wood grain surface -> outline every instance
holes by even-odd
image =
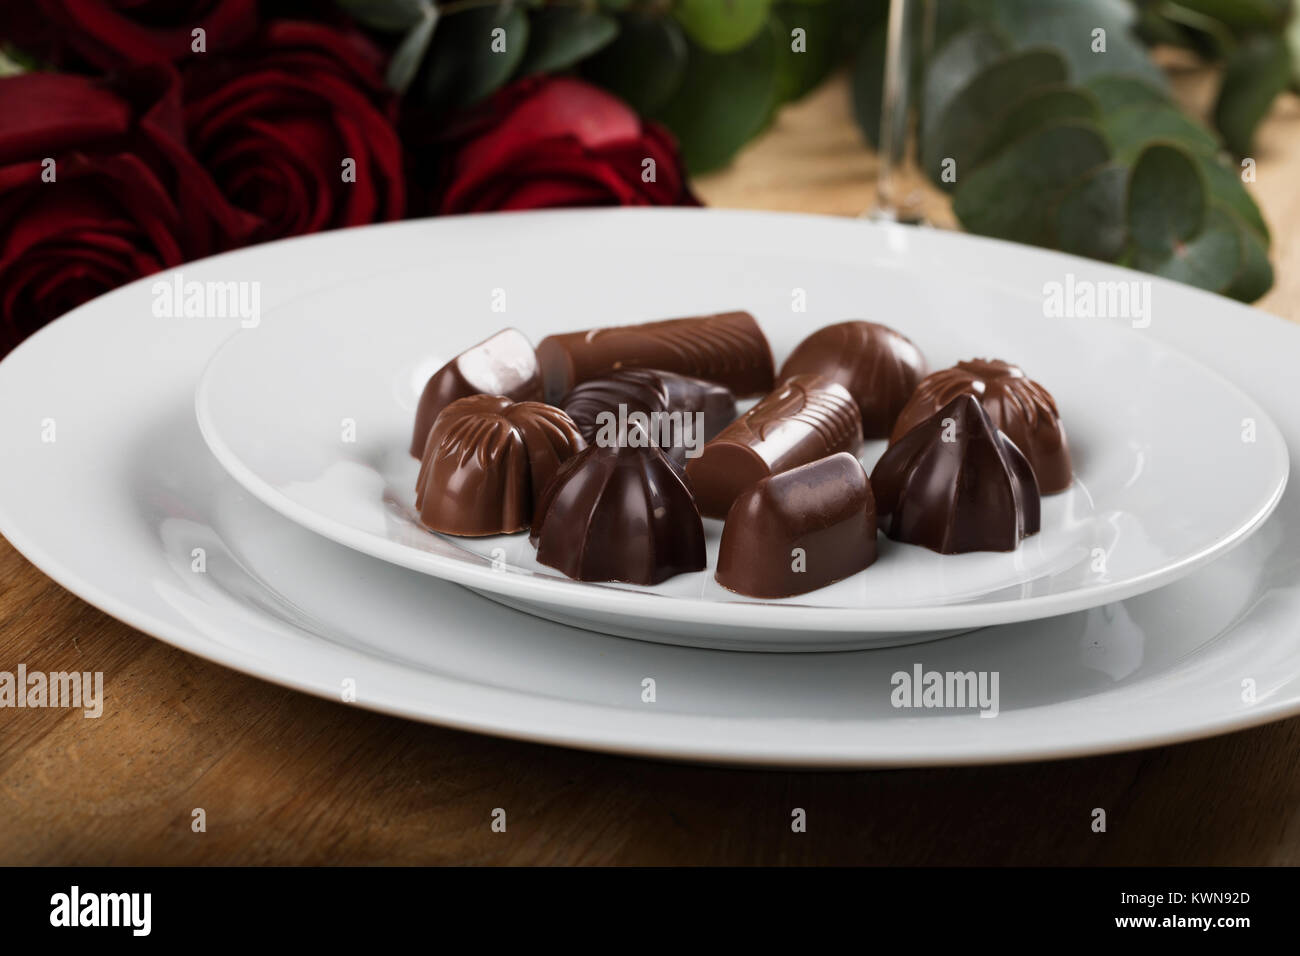
[[[1123,755],[1006,767],[841,773],[722,770],[610,757],[500,740],[402,721],[285,690],[177,651],[106,616],[54,584],[0,539],[0,670],[102,670],[113,719],[92,721],[69,709],[0,710],[0,864],[782,864],[1300,864],[1300,718],[1215,739]],[[855,215],[872,203],[874,162],[849,119],[846,85],[839,79],[783,112],[772,131],[748,148],[730,169],[699,182],[699,193],[712,205]],[[1260,306],[1293,321],[1300,317],[1300,101],[1289,95],[1276,105],[1260,136],[1256,193],[1273,232],[1277,285]],[[1213,91],[1213,74],[1171,59],[1178,96],[1202,110]],[[793,807],[807,810],[807,833],[790,832]],[[1108,810],[1107,833],[1091,832],[1094,807]],[[506,808],[508,832],[491,832],[491,811]],[[207,832],[191,831],[193,808],[206,811]],[[948,215],[940,197],[930,196],[931,215],[939,223]]]

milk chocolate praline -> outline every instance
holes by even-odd
[[[763,478],[831,454],[856,450],[862,441],[860,414],[850,394],[841,386],[818,375],[799,375],[788,379],[705,445],[702,455],[687,461],[686,470],[703,516],[724,519],[737,496],[748,487]]]
[[[891,441],[897,441],[911,429],[961,394],[970,394],[978,399],[995,427],[1005,433],[1031,463],[1042,495],[1064,491],[1072,482],[1072,462],[1064,428],[1055,401],[1045,388],[1027,377],[1019,367],[1000,360],[977,359],[960,362],[954,367],[934,372],[921,382],[894,424]]]
[[[534,519],[531,538],[537,547],[537,561],[581,581],[616,581],[652,586],[680,573],[704,570],[706,561],[705,542],[700,514],[683,479],[662,451],[654,446],[591,445],[564,465],[546,491]]]
[[[995,427],[975,396],[963,393],[891,445],[877,462],[870,477],[880,526],[890,538],[949,554],[977,551],[1013,551],[1024,537],[1037,533],[1040,527],[1040,498],[1031,466],[1014,444]]]
[[[769,343],[751,314],[744,312],[731,312],[714,315],[667,320],[550,335],[538,343],[537,356],[542,369],[546,399],[556,403],[576,385],[623,368],[651,368],[707,380],[726,386],[737,398],[766,394],[774,384],[774,364]]]
[[[726,588],[753,597],[780,598],[812,591],[855,574],[875,562],[877,521],[871,487],[861,464],[852,454],[838,453],[761,480],[739,495],[728,513],[721,540],[715,579]]]
[[[454,401],[438,416],[427,441],[416,486],[416,504],[422,523],[432,530],[455,535],[478,536],[517,532],[530,526],[538,499],[562,464],[586,446],[568,415],[551,406],[534,402],[515,403],[503,396],[478,395]]]
[[[441,411],[453,401],[478,394],[499,395],[518,401],[540,401],[543,397],[540,369],[532,345],[521,332],[509,327],[463,352],[440,369],[427,382],[418,403],[410,450],[412,456],[418,458],[422,456],[429,432]]]
[[[811,334],[798,345],[782,366],[779,377],[783,380],[795,374],[818,374],[845,387],[858,404],[865,439],[887,438],[898,415],[927,371],[925,358],[912,341],[888,326],[866,321],[848,321],[827,326]]]

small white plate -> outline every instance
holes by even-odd
[[[1278,431],[1261,408],[1235,386],[1125,321],[1046,317],[1038,290],[914,270],[827,230],[785,251],[762,230],[729,229],[726,243],[699,242],[659,220],[636,235],[637,249],[609,242],[581,217],[553,220],[546,244],[524,248],[502,233],[498,252],[471,251],[451,232],[429,242],[420,268],[393,268],[292,301],[258,327],[239,333],[213,358],[196,391],[198,423],[212,451],[238,481],[274,509],[307,528],[378,558],[469,586],[502,602],[563,622],[650,640],[747,650],[838,650],[912,642],[984,625],[1026,620],[1097,606],[1161,586],[1224,553],[1260,526],[1283,493],[1289,461]],[[713,578],[722,522],[706,521],[709,568],[650,587],[576,582],[537,562],[526,535],[462,538],[432,534],[418,525],[413,500],[418,463],[407,454],[416,401],[429,375],[458,352],[509,324],[537,341],[549,332],[734,308],[753,310],[772,342],[778,363],[812,329],[853,316],[885,321],[914,338],[936,368],[981,355],[1016,361],[1056,396],[1069,432],[1077,476],[1072,489],[1043,499],[1043,530],[1014,552],[945,556],[880,537],[880,558],[871,568],[833,586],[783,601],[756,601],[725,590]],[[869,468],[884,446],[878,441],[863,452]],[[791,311],[792,295],[807,298],[808,312]]]
[[[0,364],[0,532],[43,571],[85,600],[169,644],[228,667],[338,702],[347,680],[360,707],[477,732],[655,758],[806,767],[924,766],[1054,758],[1152,746],[1236,730],[1300,713],[1300,488],[1290,488],[1272,519],[1240,548],[1180,582],[1128,601],[1057,618],[998,627],[928,645],[842,654],[738,654],[613,639],[518,614],[448,584],[330,543],[255,502],[206,451],[192,416],[193,387],[206,361],[238,326],[238,320],[153,318],[149,278],[87,304],[34,336]],[[912,230],[900,247],[872,224],[804,216],[651,210],[537,214],[434,220],[334,232],[261,246],[184,266],[187,281],[260,281],[267,310],[318,287],[363,278],[376,262],[414,262],[447,237],[490,248],[503,231],[524,244],[541,244],[557,222],[577,218],[613,243],[633,243],[644,228],[671,227],[703,244],[726,244],[738,230],[795,247],[825,233],[920,270],[973,275],[1032,290],[1065,268],[1090,281],[1142,278],[1112,267],[956,234]],[[1156,279],[1160,310],[1149,332],[1240,382],[1275,416],[1289,445],[1300,450],[1300,421],[1293,371],[1300,363],[1300,329],[1264,313]],[[898,709],[890,703],[893,674],[938,671],[999,674],[1001,707],[995,720],[969,709]],[[646,679],[655,680],[656,700],[646,701]]]

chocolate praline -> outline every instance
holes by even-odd
[[[442,410],[453,401],[478,394],[505,396],[515,401],[539,401],[543,398],[540,368],[531,343],[520,331],[508,327],[458,355],[432,375],[425,385],[418,403],[410,450],[412,456],[418,458],[422,456],[429,432]]]
[[[812,591],[856,574],[876,561],[876,513],[871,487],[861,463],[852,454],[838,453],[761,480],[739,495],[727,515],[719,551],[715,580],[728,589],[753,597],[782,598]]]
[[[1023,538],[1040,530],[1040,498],[1032,467],[1016,446],[994,426],[980,403],[971,394],[961,394],[890,446],[876,463],[870,477],[880,526],[890,538],[949,554],[977,551],[1014,551]]]
[[[1055,494],[1068,488],[1072,482],[1072,462],[1064,427],[1055,400],[1045,388],[1029,378],[1018,366],[1000,360],[977,359],[960,362],[954,367],[937,371],[923,379],[895,423],[891,437],[894,442],[960,394],[968,394],[977,397],[995,427],[1005,433],[1031,463],[1041,494]]]
[[[531,538],[537,548],[537,561],[581,581],[616,581],[652,586],[680,573],[704,570],[706,559],[702,522],[690,490],[667,457],[656,447],[609,446],[591,445],[564,465],[543,496],[534,519]]]
[[[797,346],[782,366],[779,377],[783,380],[795,374],[819,374],[844,386],[858,403],[865,439],[887,438],[898,415],[927,371],[925,358],[914,343],[896,330],[882,324],[858,320],[829,325],[811,334]]]
[[[537,501],[562,464],[586,446],[569,417],[552,406],[534,402],[515,403],[503,396],[477,395],[455,401],[442,411],[430,432],[416,485],[416,506],[423,524],[432,530],[455,535],[478,536],[517,532],[530,526]]]

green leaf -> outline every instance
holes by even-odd
[[[1283,37],[1279,34],[1260,34],[1252,37],[1236,49],[1228,59],[1221,88],[1214,112],[1215,124],[1222,134],[1229,148],[1239,157],[1250,153],[1255,130],[1268,111],[1275,98],[1287,88],[1291,72],[1290,57]]]
[[[937,122],[927,123],[922,135],[920,153],[925,171],[935,182],[940,182],[941,163],[950,158],[956,161],[958,177],[973,169],[1002,144],[997,138],[998,131],[1005,118],[1036,88],[1064,83],[1067,68],[1060,55],[1051,50],[1034,50],[1010,55],[985,69],[952,99]]]
[[[1241,269],[1242,259],[1241,239],[1231,226],[1220,222],[1212,224],[1193,238],[1175,248],[1166,259],[1144,265],[1145,270],[1164,277],[1210,291],[1221,292],[1228,289]]]
[[[1290,0],[1177,0],[1178,5],[1218,21],[1238,32],[1280,27],[1285,21],[1290,9]]]
[[[514,6],[469,8],[444,15],[434,38],[424,85],[425,94],[430,105],[438,111],[467,106],[484,98],[503,85],[512,75],[524,56],[528,41],[529,21],[524,11]],[[503,41],[505,48],[498,51],[492,48]],[[493,36],[496,30],[503,30],[505,34]]]
[[[697,47],[690,50],[685,76],[678,90],[658,112],[658,117],[677,135],[688,169],[693,173],[716,168],[728,162],[737,150],[757,134],[770,117],[778,99],[778,75],[775,67],[776,49],[783,39],[770,24],[745,47],[731,53],[716,54]]]
[[[772,0],[677,0],[673,8],[673,15],[680,22],[691,39],[706,50],[715,53],[733,52],[749,44],[757,38],[767,22]]]
[[[985,69],[1002,58],[1009,51],[1009,44],[1003,35],[979,24],[954,35],[938,49],[926,69],[921,100],[921,113],[923,118],[928,117],[937,122],[953,99]]]
[[[1197,160],[1207,185],[1212,200],[1228,208],[1268,242],[1269,230],[1257,206],[1242,182],[1238,171],[1224,165],[1213,157],[1198,156]]]
[[[778,24],[785,41],[777,49],[777,68],[780,78],[782,102],[796,100],[812,90],[839,64],[840,38],[837,32],[837,15],[836,4],[822,0],[811,4],[808,0],[785,0],[774,7],[773,18]],[[793,35],[794,30],[804,31],[800,39]]]
[[[527,50],[519,69],[521,74],[548,73],[565,70],[605,47],[614,40],[619,31],[619,23],[613,16],[573,7],[551,7],[539,11],[531,20]]]
[[[1096,120],[1100,119],[1100,111],[1095,99],[1084,89],[1065,86],[1054,86],[1031,91],[1028,97],[1012,108],[1002,121],[995,137],[997,143],[1011,142],[1042,126],[1069,119]]]
[[[1132,164],[1148,144],[1157,141],[1174,141],[1197,155],[1215,156],[1222,148],[1212,133],[1172,106],[1137,105],[1104,115],[1102,125],[1119,161]]]
[[[437,15],[432,0],[334,0],[339,7],[362,24],[378,31],[396,33],[406,33],[416,27],[427,17]]]
[[[1107,162],[1110,153],[1101,132],[1091,122],[1070,121],[1039,129],[1007,147],[973,172],[959,173],[959,183],[953,198],[954,210],[966,229],[982,234],[1042,245],[1050,243],[1055,225],[1055,206],[1074,181]]]
[[[1144,77],[1162,89],[1166,85],[1163,73],[1152,61],[1133,30],[1136,20],[1133,8],[1126,0],[965,0],[976,15],[1004,30],[1018,49],[1051,46],[1059,50],[1069,64],[1071,77],[1076,83],[1101,74],[1128,74]],[[1094,30],[1105,30],[1105,52],[1094,52]]]
[[[1156,107],[1169,105],[1170,101],[1166,93],[1140,77],[1116,74],[1092,76],[1084,85],[1096,98],[1102,113],[1113,113],[1125,108],[1141,106]]]
[[[581,66],[585,76],[624,99],[641,115],[655,114],[680,87],[688,61],[688,45],[680,25],[672,18],[632,13],[621,19],[621,31],[614,41]]]
[[[1267,241],[1229,208],[1215,205],[1214,210],[1216,215],[1231,223],[1236,231],[1241,249],[1241,264],[1225,294],[1240,301],[1253,302],[1263,296],[1273,285],[1274,273],[1268,258]]]
[[[1124,251],[1128,236],[1126,209],[1129,169],[1117,163],[1109,163],[1090,172],[1067,188],[1055,213],[1056,246],[1064,251],[1104,261],[1116,261]]]
[[[438,19],[436,8],[430,7],[427,15],[421,18],[408,32],[391,56],[386,73],[386,82],[389,88],[400,94],[405,93],[414,79],[428,51]]]
[[[1135,163],[1129,183],[1127,214],[1130,236],[1141,256],[1158,259],[1166,257],[1200,231],[1206,220],[1207,209],[1206,186],[1193,156],[1176,144],[1157,143],[1146,148]]]

